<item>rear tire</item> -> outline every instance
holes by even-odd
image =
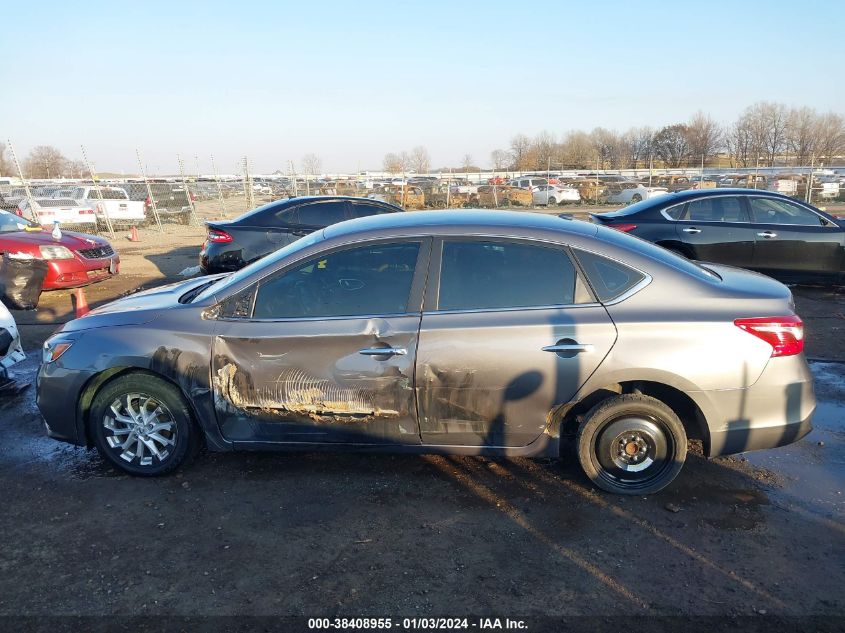
[[[579,429],[576,442],[579,461],[587,477],[601,489],[615,494],[642,495],[658,492],[671,483],[683,467],[687,451],[687,438],[683,425],[673,410],[664,403],[652,397],[639,394],[625,394],[610,398],[599,403],[587,413]]]
[[[194,455],[200,444],[199,428],[194,424],[189,406],[179,390],[169,382],[147,373],[129,373],[121,376],[107,383],[95,396],[89,418],[89,430],[100,455],[117,468],[135,476],[157,476],[171,472],[183,463],[187,457]]]

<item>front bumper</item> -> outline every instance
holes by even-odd
[[[47,275],[44,282],[43,290],[49,290],[80,287],[109,278],[119,273],[120,263],[120,257],[116,254],[110,257],[106,258],[88,260],[77,257],[65,260],[50,260]]]
[[[5,370],[22,361],[26,358],[22,348],[19,334],[13,325],[8,327],[0,326],[0,368]]]
[[[64,369],[59,363],[42,364],[39,368],[36,380],[36,403],[44,419],[47,435],[54,439],[82,446],[88,445],[82,421],[75,405],[87,382],[94,376],[94,372]]]

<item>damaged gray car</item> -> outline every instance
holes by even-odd
[[[69,322],[45,343],[37,381],[38,401],[50,437],[82,446],[96,447],[106,460],[133,475],[158,475],[174,470],[204,444],[210,450],[357,450],[480,455],[574,457],[597,486],[614,493],[641,494],[657,491],[673,480],[685,461],[688,439],[699,438],[708,456],[779,446],[798,440],[809,431],[815,402],[811,375],[803,354],[803,325],[795,313],[790,290],[768,277],[725,265],[696,264],[643,240],[592,224],[532,213],[457,211],[383,215],[340,223],[314,233],[235,273],[187,281],[131,295]]]

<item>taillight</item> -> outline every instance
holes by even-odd
[[[621,224],[612,224],[606,225],[611,228],[623,232],[629,232],[637,228],[637,224],[627,224],[623,223]]]
[[[208,229],[207,238],[208,242],[215,243],[228,243],[234,241],[231,235],[224,231],[219,230],[215,229]]]
[[[92,209],[82,209],[78,212],[81,214],[88,214],[92,215],[94,214],[94,210]]]
[[[784,316],[782,317],[765,317],[737,319],[733,322],[736,326],[770,344],[773,348],[772,357],[795,355],[802,352],[804,346],[803,323],[798,316]]]

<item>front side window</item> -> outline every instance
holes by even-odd
[[[805,225],[818,226],[822,224],[821,218],[810,210],[788,201],[769,198],[750,198],[752,212],[757,223],[768,224],[799,225]]]
[[[258,319],[337,317],[402,314],[407,312],[416,263],[420,247],[419,241],[402,243],[370,245],[342,250],[313,258],[295,268],[279,273],[259,282],[253,316]]]
[[[576,274],[572,263],[563,248],[518,242],[446,241],[443,246],[438,304],[438,310],[464,310],[497,309],[538,306],[567,305],[574,303]]]
[[[720,196],[695,200],[688,202],[685,220],[693,222],[717,222],[748,223],[747,213],[743,208],[739,199],[735,197],[728,197]]]

